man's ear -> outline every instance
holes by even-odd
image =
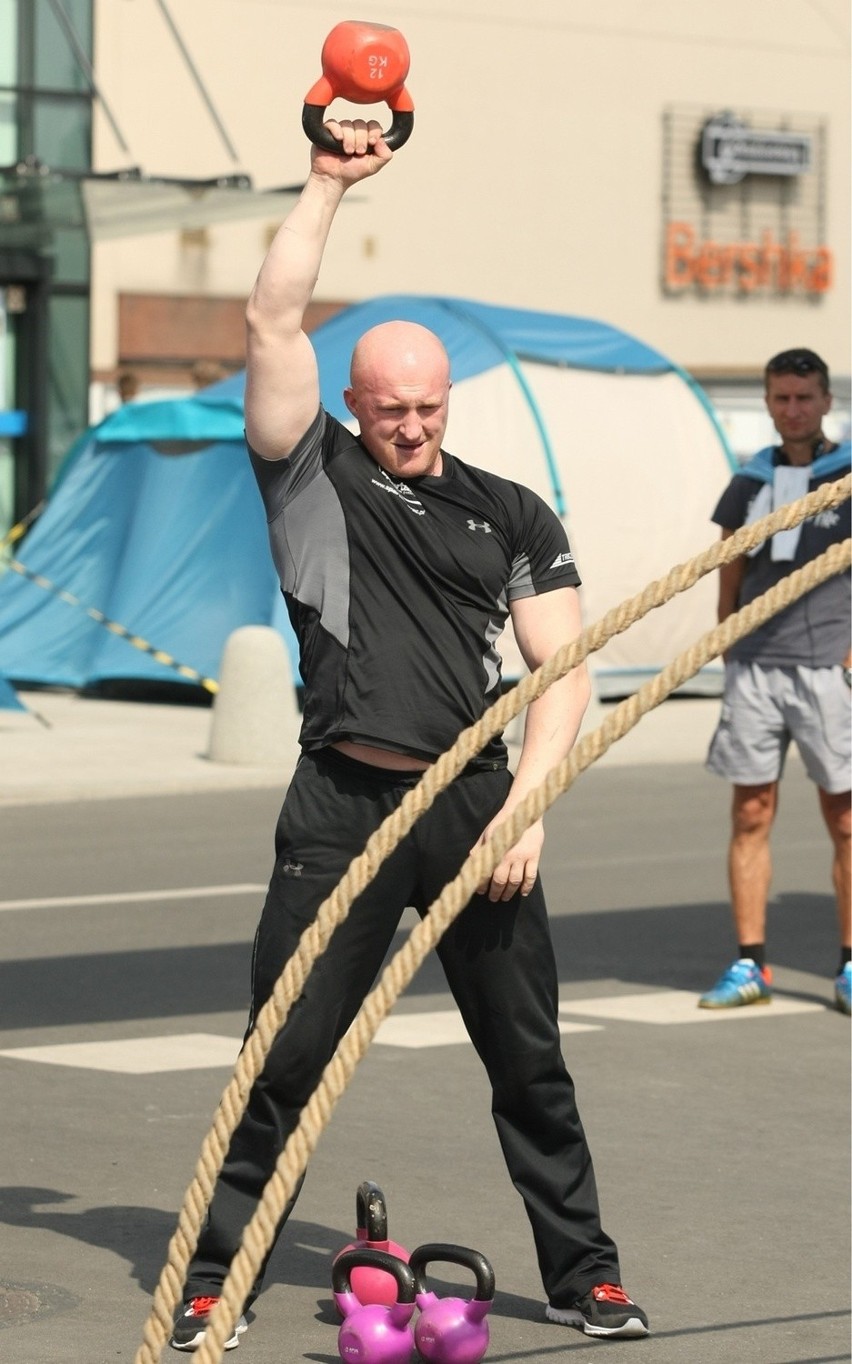
[[[355,396],[354,391],[350,386],[343,390],[343,395],[346,406],[352,415],[357,417],[357,400]]]

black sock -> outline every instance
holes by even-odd
[[[846,964],[852,961],[852,947],[846,946],[842,946],[838,974],[842,973]]]
[[[741,944],[739,946],[739,954],[741,958],[750,958],[762,970],[765,966],[765,943],[749,944]]]

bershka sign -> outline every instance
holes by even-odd
[[[803,247],[796,231],[789,231],[780,242],[769,229],[762,232],[758,241],[723,243],[701,238],[693,225],[685,221],[670,221],[666,226],[664,257],[664,286],[668,292],[680,293],[692,288],[710,294],[732,291],[741,295],[752,295],[757,293],[821,295],[828,291],[833,284],[833,253],[827,246]]]

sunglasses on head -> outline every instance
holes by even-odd
[[[775,357],[766,365],[766,374],[793,374],[799,377],[803,377],[812,373],[819,373],[827,382],[828,378],[828,370],[824,363],[817,357],[794,353],[785,353]]]

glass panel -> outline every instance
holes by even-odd
[[[52,6],[44,3],[33,4],[35,27],[35,84],[40,87],[80,91],[88,90],[88,82],[75,54],[72,43],[58,19]],[[92,0],[64,0],[64,9],[79,46],[90,63],[92,55]]]
[[[88,419],[88,348],[89,344],[88,301],[86,297],[54,297],[50,300],[49,351],[48,457],[48,483],[53,476],[71,445],[86,427]]]
[[[18,0],[0,0],[0,85],[15,85],[17,78],[17,61],[18,51],[17,34]]]
[[[5,295],[2,282],[0,282],[0,410],[12,409],[15,405],[16,385],[15,381],[16,371],[15,357],[16,351],[16,340],[15,315],[8,315],[6,310]]]
[[[0,411],[13,409],[15,405],[15,337],[14,318],[7,316],[2,288],[0,286]],[[0,436],[0,539],[13,525],[15,475],[12,440]]]
[[[39,96],[34,100],[33,115],[33,152],[51,168],[81,170],[91,166],[91,111],[89,102]]]
[[[0,437],[0,539],[6,534],[13,524],[14,510],[14,464],[11,441]],[[0,572],[2,572],[2,564],[0,560]]]
[[[0,165],[11,165],[16,161],[18,154],[17,112],[17,104],[15,95],[0,93]],[[0,52],[2,49],[2,37],[0,37]]]
[[[54,281],[64,283],[87,284],[89,280],[89,245],[85,231],[64,230],[60,229],[53,233],[54,251]]]

